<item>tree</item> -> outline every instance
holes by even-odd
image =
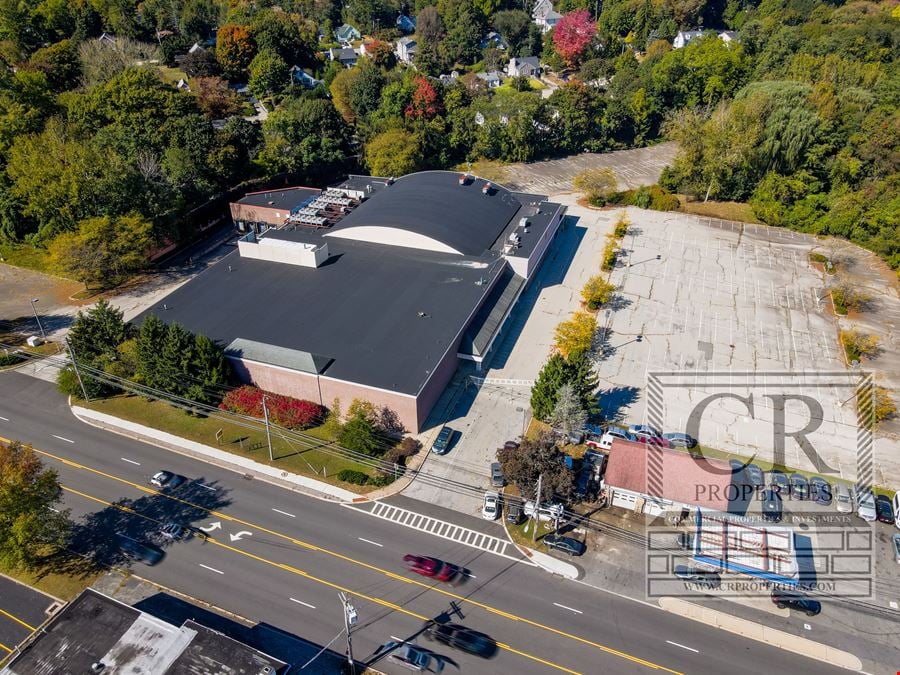
[[[239,79],[244,76],[255,54],[256,49],[248,26],[228,23],[219,27],[217,32],[216,57],[226,77],[230,79]]]
[[[220,400],[230,379],[230,368],[224,354],[222,346],[206,336],[201,334],[195,336],[194,345],[190,366],[191,383],[187,390],[186,397],[192,400],[203,403],[214,404]]]
[[[329,178],[348,153],[349,129],[329,99],[305,98],[289,99],[263,122],[263,134],[265,145],[258,158],[258,162],[272,173],[287,171],[317,178]]]
[[[580,9],[563,15],[555,27],[553,35],[553,44],[556,51],[570,67],[575,67],[580,61],[588,47],[592,42],[596,33],[596,25],[587,10]]]
[[[8,443],[0,442],[0,565],[5,568],[17,570],[26,570],[35,568],[41,560],[64,546],[69,530],[68,510],[59,509],[62,492],[56,472],[46,468],[31,447],[15,441]]]
[[[335,440],[338,438],[343,427],[341,408],[341,403],[339,398],[335,397],[324,421],[322,430],[328,438]]]
[[[584,193],[589,202],[600,205],[604,204],[609,195],[616,190],[617,184],[615,173],[611,168],[605,167],[596,169],[588,169],[577,174],[574,179],[573,184],[574,188],[579,191]]]
[[[609,282],[599,275],[596,275],[589,278],[585,284],[581,292],[582,299],[585,304],[590,310],[595,311],[608,302],[616,289],[615,285]]]
[[[30,70],[34,70],[45,74],[50,88],[58,92],[74,88],[78,85],[78,80],[81,74],[81,67],[76,46],[71,40],[66,39],[42,48],[33,53],[24,67]]]
[[[249,66],[249,78],[248,85],[252,93],[258,98],[262,98],[280,93],[290,84],[289,66],[278,53],[270,49],[263,49],[254,57]]]
[[[132,335],[133,330],[130,324],[124,321],[123,311],[110,305],[106,299],[101,299],[96,305],[85,312],[79,311],[67,336],[70,345],[79,363],[93,364],[101,357],[114,354],[118,346]]]
[[[863,357],[870,360],[876,357],[880,351],[879,340],[878,336],[860,332],[858,329],[841,330],[839,334],[840,340],[844,348],[848,361],[858,361]]]
[[[401,176],[418,170],[423,162],[419,138],[414,134],[401,129],[393,129],[377,135],[366,145],[365,154],[366,163],[373,175],[380,176]]]
[[[557,400],[551,418],[553,428],[567,435],[581,431],[588,418],[588,414],[583,405],[572,384],[567,382],[562,385],[557,393]]]
[[[532,52],[525,54],[520,50],[528,41],[531,18],[527,13],[521,10],[506,10],[495,13],[491,20],[494,28],[504,39],[512,56],[531,56]]]
[[[418,14],[416,18],[416,34],[420,41],[428,42],[434,44],[438,43],[442,38],[444,34],[444,26],[436,8],[433,6],[426,6]]]
[[[161,350],[168,330],[166,324],[155,315],[151,314],[146,317],[141,325],[137,339],[138,362],[137,375],[137,380],[148,387],[153,388],[160,388],[164,381],[161,359]]]
[[[559,324],[554,331],[554,346],[565,358],[569,359],[586,354],[590,351],[597,328],[596,317],[586,312],[580,311],[574,313],[571,318]]]
[[[192,383],[186,377],[190,371],[190,365],[194,357],[195,338],[190,332],[178,323],[167,324],[166,333],[161,346],[158,363],[160,369],[159,388],[166,392],[178,396],[184,396]]]
[[[366,44],[366,51],[367,57],[372,64],[380,68],[387,70],[393,69],[396,64],[396,57],[390,43],[376,39]]]
[[[216,59],[214,53],[205,49],[199,49],[187,54],[181,64],[182,70],[191,77],[209,77],[218,75],[221,71],[220,65]]]
[[[599,93],[594,89],[578,82],[572,82],[555,90],[547,101],[559,114],[555,126],[558,132],[562,151],[573,153],[581,152],[587,149],[597,150],[601,148],[604,133],[598,133],[603,111],[603,101]]]
[[[563,384],[567,384],[570,373],[569,365],[561,354],[555,352],[543,366],[531,390],[530,404],[534,415],[537,419],[544,421],[550,420],[555,407],[559,391]]]
[[[351,83],[348,91],[349,95],[348,102],[353,111],[355,119],[365,119],[378,108],[381,98],[381,94],[386,82],[386,77],[381,69],[369,63],[364,63],[354,69],[359,71]]]
[[[240,113],[244,109],[244,104],[239,94],[229,87],[227,82],[219,77],[195,77],[191,82],[191,89],[197,100],[197,104],[201,111],[211,119],[223,119]]]
[[[542,489],[538,501],[545,502],[554,497],[568,499],[572,491],[572,472],[567,469],[562,460],[562,454],[550,437],[545,435],[536,440],[524,439],[518,448],[502,448],[497,450],[497,458],[501,466],[504,477],[517,487],[523,496],[528,497],[535,495],[538,480],[540,476]]]
[[[63,274],[72,276],[90,288],[110,288],[120,283],[133,273],[146,267],[149,261],[148,255],[153,243],[152,224],[141,216],[134,214],[117,218],[105,216],[80,221],[77,232],[60,234],[50,243],[49,250],[52,262]]]
[[[877,423],[895,417],[897,413],[897,407],[888,388],[881,386],[875,386],[873,408],[874,421]]]
[[[334,106],[343,118],[349,124],[353,124],[356,120],[356,114],[351,103],[351,91],[355,82],[363,71],[358,67],[347,69],[343,69],[334,77],[329,88],[329,92],[331,93]]]
[[[384,448],[382,441],[373,421],[362,411],[348,418],[344,424],[338,436],[338,442],[345,448],[371,456],[382,454]]]
[[[434,87],[427,78],[417,75],[414,79],[415,88],[412,95],[412,100],[405,110],[405,114],[409,118],[429,120],[433,118],[441,112],[441,104],[440,99]]]

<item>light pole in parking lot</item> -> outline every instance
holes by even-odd
[[[35,305],[39,300],[38,298],[34,298],[30,300],[31,306],[36,320],[43,340],[46,341],[46,335],[35,306]]]

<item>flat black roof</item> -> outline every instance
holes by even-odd
[[[168,669],[165,675],[259,675],[267,671],[274,675],[282,670],[286,664],[215,631],[188,619],[183,626],[198,633]],[[263,670],[268,665],[269,671]]]
[[[330,257],[320,268],[314,268],[242,258],[235,251],[140,314],[138,321],[151,312],[167,323],[176,322],[228,345],[239,338],[316,355],[321,360],[333,359],[321,375],[416,396],[450,346],[487,294],[491,280],[508,263],[494,250],[478,258],[331,238],[301,229],[270,231],[263,236],[310,242],[327,241]]]
[[[273,190],[249,193],[236,203],[252,206],[266,207],[290,211],[322,194],[320,189],[301,187],[293,187]]]
[[[492,182],[488,195],[481,190],[488,181],[470,176],[465,185],[459,185],[460,172],[427,171],[408,175],[395,180],[392,185],[378,189],[362,204],[337,223],[329,232],[334,236],[351,228],[365,226],[397,229],[426,236],[447,246],[463,255],[476,256],[491,248],[522,205],[518,195]]]

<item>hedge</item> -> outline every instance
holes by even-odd
[[[265,394],[269,418],[275,424],[290,429],[305,429],[320,423],[324,418],[326,411],[324,407],[311,401],[299,399],[283,395],[267,392],[251,385],[245,385],[228,392],[220,405],[220,409],[260,418],[264,417],[262,401]]]

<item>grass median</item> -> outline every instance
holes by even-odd
[[[280,470],[327,482],[360,493],[372,490],[374,486],[356,486],[337,480],[336,475],[343,470],[359,471],[371,476],[374,472],[370,466],[342,457],[330,447],[332,443],[321,428],[316,427],[303,432],[317,439],[312,441],[300,441],[283,437],[274,428],[272,432],[272,445],[274,461],[270,461],[265,429],[261,422],[250,428],[218,418],[193,416],[164,402],[147,400],[135,395],[123,395],[79,404],[84,407],[159,430],[265,464],[275,467]]]

